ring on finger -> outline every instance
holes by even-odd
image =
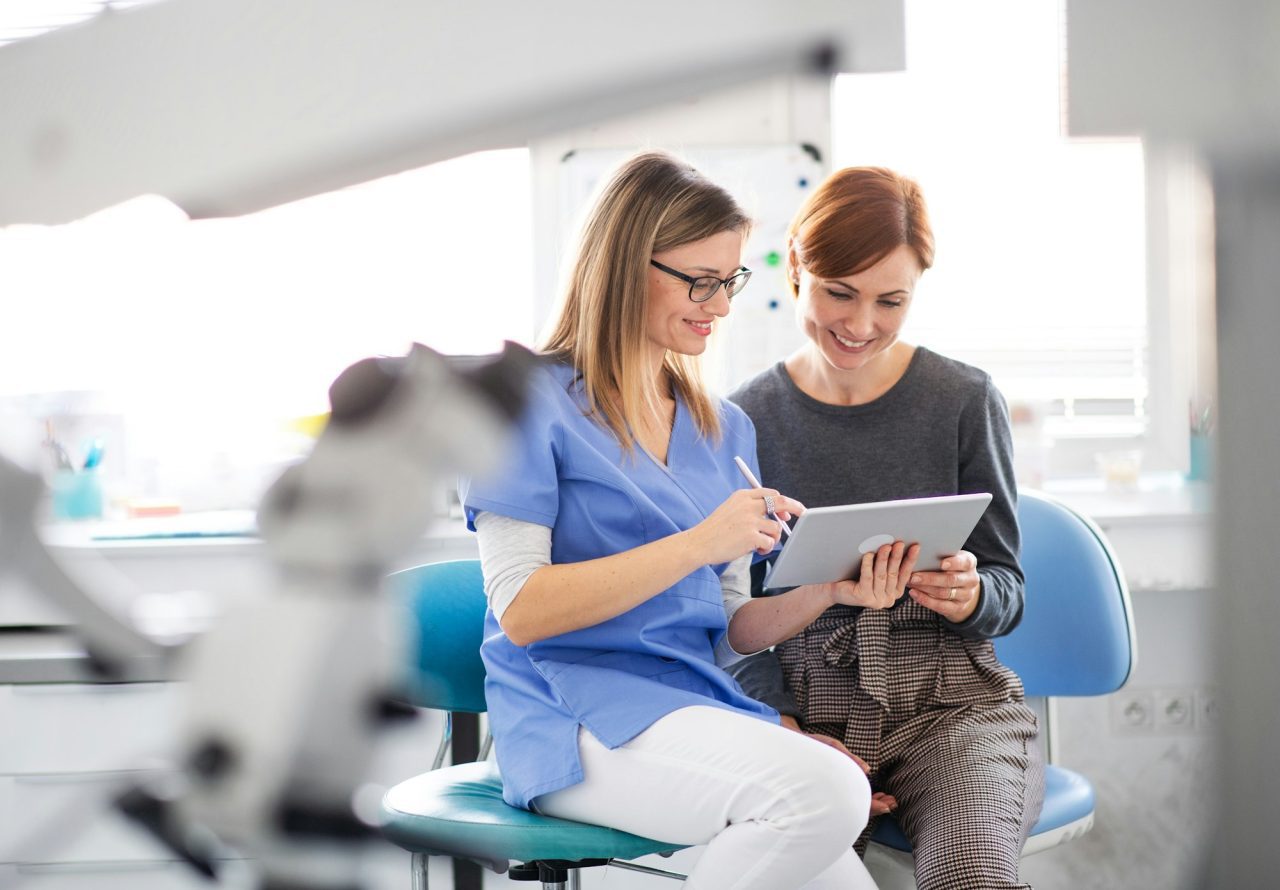
[[[957,587],[951,587],[949,590],[948,601],[954,600],[956,595]]]
[[[770,495],[766,495],[764,498],[765,513],[770,515],[774,513],[774,497]]]

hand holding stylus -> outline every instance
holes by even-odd
[[[759,481],[755,478],[749,467],[741,457],[735,456],[734,461],[740,471],[752,488],[757,489],[763,488]],[[765,497],[765,513],[780,524],[783,535],[790,537],[791,529],[778,517],[773,508],[772,498]]]

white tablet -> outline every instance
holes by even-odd
[[[960,551],[992,498],[990,493],[969,494],[811,508],[801,515],[764,581],[764,588],[780,588],[858,578],[863,554],[898,540],[922,545],[915,567],[918,571],[938,571],[942,560]]]

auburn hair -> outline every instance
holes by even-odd
[[[898,247],[906,245],[914,252],[923,272],[931,267],[934,256],[934,242],[922,190],[914,180],[883,167],[848,167],[835,172],[822,182],[800,207],[788,229],[788,244],[800,266],[819,278],[835,279],[858,273],[874,265]],[[799,268],[790,268],[788,277],[793,294],[798,295]]]

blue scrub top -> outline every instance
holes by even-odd
[[[486,691],[490,725],[508,804],[525,808],[537,797],[582,781],[576,731],[581,724],[610,749],[628,742],[659,718],[679,708],[696,705],[717,707],[777,722],[777,711],[746,696],[734,680],[714,664],[714,647],[728,629],[719,578],[726,565],[704,566],[653,598],[608,621],[520,647],[508,640],[490,610],[481,651],[487,672]],[[722,438],[718,443],[700,437],[685,404],[678,400],[666,467],[642,451],[626,455],[610,431],[585,416],[585,399],[572,367],[550,361],[536,370],[511,456],[498,474],[461,483],[460,494],[471,529],[477,512],[487,511],[551,527],[551,562],[574,563],[616,554],[695,526],[745,483],[732,458],[741,454],[757,474],[754,426],[736,404],[720,402]]]

